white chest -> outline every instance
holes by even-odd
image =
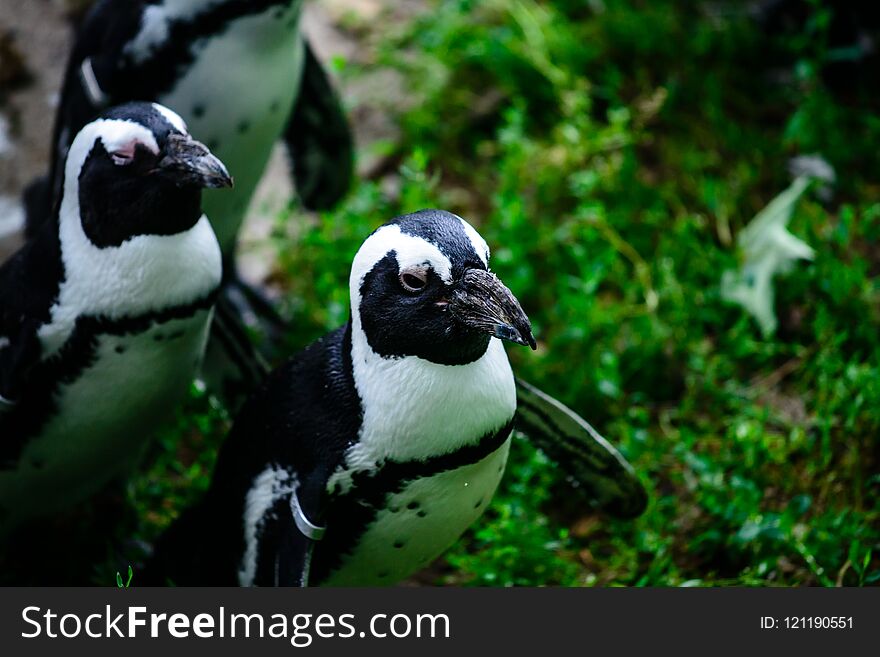
[[[207,145],[227,166],[236,181],[234,190],[205,191],[204,205],[224,252],[229,253],[256,186],[262,176],[274,145],[282,135],[298,95],[304,58],[303,42],[299,33],[300,3],[291,3],[286,7],[275,7],[260,14],[237,19],[221,34],[194,44],[195,61],[171,92],[159,98],[159,102],[172,108],[184,118],[192,135]]]
[[[354,330],[352,355],[354,376],[364,411],[359,442],[347,451],[343,467],[328,481],[328,492],[358,495],[353,476],[358,472],[375,472],[388,463],[422,463],[473,448],[479,441],[502,429],[514,417],[516,406],[515,381],[502,343],[493,338],[484,357],[468,365],[444,366],[416,358],[382,359],[369,349],[361,332]],[[411,479],[399,493],[389,493],[375,517],[339,569],[333,572],[326,583],[330,585],[390,584],[407,577],[441,554],[482,514],[491,499],[503,474],[509,449],[509,440],[480,461],[435,474]],[[347,518],[335,518],[331,521],[345,523]]]
[[[406,461],[429,458],[453,452],[500,428],[513,418],[516,408],[515,381],[502,343],[493,337],[484,356],[471,364],[451,366],[440,365],[417,358],[383,359],[371,351],[361,331],[353,332],[352,362],[356,387],[362,402],[364,414],[358,442],[346,454],[345,467],[331,477],[329,487],[340,485],[343,492],[351,485],[352,474],[361,470],[371,471],[383,460]]]
[[[352,554],[323,584],[331,586],[371,586],[392,584],[403,580],[427,565],[452,545],[470,525],[480,517],[488,505],[503,475],[510,447],[509,438],[500,448],[477,463],[411,482],[399,493],[389,496],[387,506],[378,513],[374,522],[364,534]]]
[[[49,512],[74,504],[97,491],[110,480],[132,466],[159,427],[169,420],[175,407],[181,402],[198,370],[207,337],[211,312],[203,309],[191,317],[154,324],[142,333],[130,335],[98,335],[91,363],[70,382],[61,385],[55,396],[56,411],[37,436],[28,442],[15,470],[0,472],[0,506],[5,507],[4,524],[15,525],[17,518]]]
[[[60,287],[57,300],[51,310],[52,319],[39,332],[45,357],[52,355],[68,341],[79,316],[104,317],[115,320],[127,317],[135,317],[188,305],[196,300],[204,298],[217,289],[222,278],[222,266],[219,246],[207,218],[203,216],[195,226],[186,232],[174,235],[139,235],[116,247],[98,248],[88,240],[79,221],[78,191],[73,185],[62,203],[60,232],[65,278]]]

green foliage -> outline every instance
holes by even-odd
[[[435,196],[478,225],[494,249],[493,266],[529,309],[541,344],[538,354],[510,350],[517,371],[598,422],[635,464],[653,490],[650,510],[634,523],[615,522],[574,507],[551,465],[519,441],[502,489],[484,521],[449,555],[445,581],[484,584],[857,584],[880,577],[872,552],[880,541],[877,473],[878,308],[877,189],[856,174],[866,162],[878,163],[863,135],[877,129],[870,113],[835,103],[818,74],[827,54],[815,33],[827,28],[811,21],[807,35],[789,35],[772,46],[798,72],[791,84],[774,83],[763,63],[768,48],[745,13],[711,16],[675,2],[478,2],[443,1],[386,53],[386,62],[405,69],[414,92],[426,100],[402,117],[407,149],[417,150],[438,182]],[[839,171],[841,204],[824,207],[811,197],[798,204],[790,230],[817,250],[816,259],[777,281],[778,336],[765,340],[752,320],[720,297],[720,272],[737,266],[734,238],[751,219],[789,184],[785,165],[792,154],[821,151]]]
[[[484,519],[430,571],[437,582],[483,585],[864,585],[880,581],[880,442],[880,191],[867,172],[877,171],[878,119],[868,111],[836,99],[821,81],[827,20],[822,12],[801,33],[784,35],[767,44],[743,10],[712,14],[689,3],[637,1],[436,0],[431,11],[387,40],[375,63],[400,69],[416,101],[400,117],[404,163],[390,193],[382,181],[361,182],[343,207],[312,220],[292,237],[280,217],[274,238],[280,263],[276,277],[295,327],[289,346],[293,351],[348,317],[348,272],[352,256],[369,231],[396,214],[436,205],[472,220],[493,248],[493,267],[531,313],[540,350],[508,349],[517,372],[586,415],[634,463],[652,494],[649,510],[629,523],[598,516],[577,503],[549,461],[520,439],[514,442],[508,474]],[[820,152],[836,167],[840,182],[834,203],[823,204],[812,189],[797,203],[788,230],[815,249],[815,260],[775,279],[776,335],[765,338],[752,318],[720,295],[721,273],[738,267],[735,240],[748,221],[791,183],[785,167],[791,155]],[[134,496],[157,528],[166,524],[192,490],[204,487],[212,447],[227,422],[198,395],[158,461],[174,473],[135,485]],[[181,433],[196,451],[181,463],[171,457]],[[768,73],[768,60],[793,72],[788,83]]]
[[[132,480],[127,487],[127,503],[136,510],[139,522],[133,532],[139,538],[148,542],[154,540],[177,516],[181,510],[196,501],[208,489],[219,446],[230,427],[230,419],[222,405],[199,385],[193,385],[188,401],[177,412],[175,422],[161,434],[152,454],[147,459],[149,466],[142,475]]]

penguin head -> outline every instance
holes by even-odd
[[[183,121],[177,114],[160,105],[140,102],[114,107],[82,129],[72,143],[66,163],[62,212],[76,210],[84,232],[90,241],[99,248],[117,246],[137,235],[173,235],[191,229],[201,218],[201,191],[205,188],[230,187],[232,180],[224,165],[205,146],[191,138]]]
[[[349,281],[354,328],[362,330],[372,351],[385,358],[415,356],[442,365],[458,365],[472,362],[484,356],[492,337],[536,348],[529,320],[511,291],[489,269],[489,247],[473,227],[455,214],[438,210],[424,210],[397,218],[379,228],[363,243],[354,260]]]

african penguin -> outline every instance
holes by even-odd
[[[536,347],[529,320],[515,297],[489,269],[489,250],[483,238],[464,220],[446,211],[426,210],[394,219],[371,234],[355,256],[350,275],[351,321],[320,340],[273,373],[244,406],[221,452],[211,487],[201,503],[183,515],[158,544],[148,571],[151,582],[185,585],[374,585],[395,583],[423,567],[449,547],[485,511],[505,470],[517,406],[517,388],[502,341]],[[610,456],[607,476],[624,480],[629,472],[607,442]],[[538,406],[533,424],[556,422]],[[585,459],[583,449],[573,449],[573,460]]]
[[[202,189],[229,187],[233,183],[224,165],[203,145],[191,138],[181,117],[157,104],[134,103],[108,110],[78,133],[69,150],[63,177],[64,192],[54,220],[46,223],[0,270],[0,536],[26,519],[77,504],[132,465],[159,425],[187,392],[202,359],[214,301],[222,279],[222,251],[201,206]]]
[[[237,235],[276,142],[284,141],[291,155],[297,191],[306,208],[325,209],[336,203],[349,188],[353,166],[353,144],[347,120],[326,74],[299,31],[303,0],[98,0],[82,23],[68,65],[55,126],[53,164],[48,183],[33,185],[25,195],[30,233],[44,220],[60,189],[61,166],[73,135],[106,106],[134,100],[152,100],[174,109],[209,148],[228,165],[237,182],[233,192],[205,193],[204,207],[219,240],[224,257],[226,283],[212,337],[209,379],[233,378],[233,385],[248,387],[264,375],[241,327],[241,317],[259,317],[259,326],[279,326],[280,320],[259,292],[243,284],[237,277],[234,260]],[[233,362],[232,375],[226,364]]]

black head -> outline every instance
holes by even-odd
[[[488,268],[489,250],[481,236],[462,219],[445,211],[425,210],[395,219],[374,232],[364,243],[354,260],[350,283],[353,310],[372,350],[383,357],[416,356],[439,364],[456,365],[473,362],[484,355],[493,336],[535,348],[530,322],[514,296]]]
[[[190,137],[181,118],[166,108],[151,103],[130,103],[110,110],[81,130],[71,146],[65,172],[65,206],[74,207],[67,202],[75,195],[83,230],[90,241],[100,248],[116,246],[137,235],[172,235],[191,229],[201,218],[201,189],[232,186],[232,180],[223,164],[203,145]]]

